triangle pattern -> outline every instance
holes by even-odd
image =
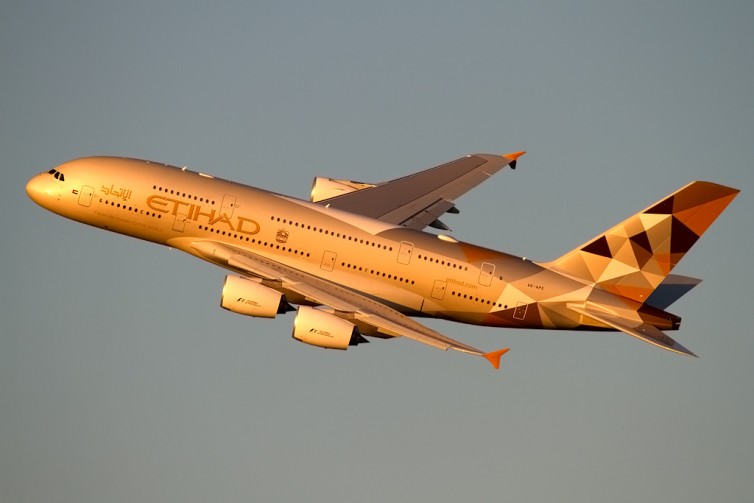
[[[582,248],[582,251],[596,255],[604,257],[611,258],[612,256],[606,237],[604,235],[599,238],[593,241],[589,244]]]

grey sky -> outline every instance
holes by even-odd
[[[9,502],[242,501],[587,501],[741,502],[754,498],[754,338],[751,332],[754,159],[754,5],[750,2],[300,2],[28,2],[0,4],[0,132],[3,251],[0,292],[0,500]],[[446,218],[456,237],[538,260],[553,259],[692,180],[706,179],[744,190],[675,271],[706,280],[671,310],[685,318],[677,340],[701,356],[697,361],[660,351],[620,334],[498,330],[431,321],[428,325],[480,348],[512,347],[498,373],[476,359],[427,348],[408,340],[379,341],[341,353],[307,346],[290,340],[292,316],[255,321],[218,308],[223,271],[171,250],[86,227],[45,212],[24,195],[25,180],[71,158],[97,154],[128,155],[181,165],[304,198],[317,174],[379,182],[475,152],[527,151],[515,172],[504,171],[460,201],[461,215]]]

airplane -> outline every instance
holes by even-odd
[[[484,352],[419,323],[415,318],[434,318],[481,326],[564,330],[619,331],[674,353],[697,356],[664,332],[679,329],[681,318],[664,310],[702,280],[670,273],[679,261],[740,191],[710,182],[694,181],[553,261],[537,262],[454,239],[440,217],[458,212],[455,200],[506,167],[514,169],[524,152],[504,154],[472,154],[426,170],[377,184],[316,176],[308,201],[256,188],[176,166],[133,158],[99,156],[74,159],[31,178],[25,188],[30,198],[44,209],[92,226],[174,248],[229,270],[221,292],[220,307],[238,314],[269,319],[296,310],[291,337],[307,344],[341,351],[376,338],[405,337],[436,348],[483,356],[498,370],[501,357],[509,348]],[[428,226],[440,232],[424,232]]]

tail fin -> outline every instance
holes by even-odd
[[[643,303],[668,275],[673,268],[740,191],[736,189],[708,182],[695,181],[576,249],[545,266],[561,273],[597,285],[605,290]]]

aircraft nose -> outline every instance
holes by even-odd
[[[25,189],[29,197],[36,203],[44,207],[45,196],[49,196],[49,183],[44,179],[43,175],[36,175],[27,182]]]

